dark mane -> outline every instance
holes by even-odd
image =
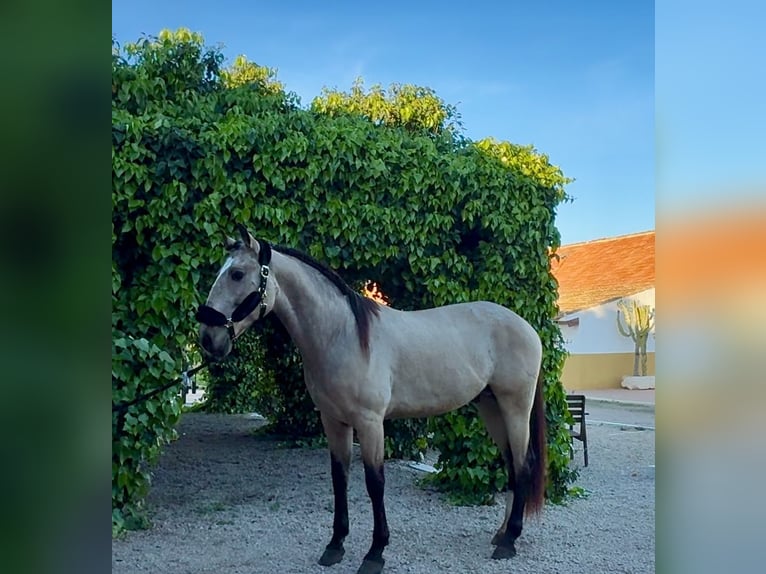
[[[326,278],[346,297],[355,318],[361,347],[366,353],[369,349],[369,336],[372,317],[379,315],[379,306],[377,302],[353,290],[340,276],[336,271],[306,254],[293,248],[281,246],[271,246],[274,250],[297,259],[317,270]]]

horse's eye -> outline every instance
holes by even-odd
[[[230,275],[233,281],[238,281],[242,280],[245,274],[242,270],[234,269],[236,270],[232,270]]]

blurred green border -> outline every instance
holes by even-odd
[[[108,366],[110,297],[109,238],[111,171],[109,122],[111,6],[103,2],[12,1],[4,3],[0,25],[0,64],[4,79],[0,97],[0,215],[2,258],[0,262],[0,366],[0,456],[5,470],[0,474],[0,560],[3,572],[105,572],[111,563],[109,402]]]

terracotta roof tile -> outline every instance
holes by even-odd
[[[640,233],[561,246],[557,251],[561,260],[552,259],[552,271],[559,284],[559,304],[560,315],[571,313],[640,292],[653,287],[655,282],[655,230]]]

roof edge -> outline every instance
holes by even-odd
[[[656,288],[653,284],[653,286],[633,292],[603,300],[588,307],[584,307],[569,311],[561,312],[554,317],[554,320],[559,320],[570,315],[578,313],[603,305],[634,296]]]
[[[589,244],[604,242],[608,242],[627,238],[655,234],[657,230],[653,229],[644,231],[621,235],[615,236],[605,237],[573,243],[564,244],[560,245],[558,249]]]

